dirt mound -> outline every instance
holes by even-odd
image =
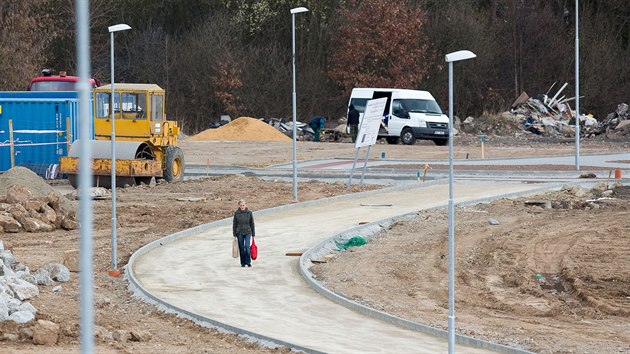
[[[235,120],[219,128],[213,129],[208,129],[187,139],[189,141],[224,140],[251,141],[289,141],[292,139],[271,126],[255,118],[244,117],[240,117]]]

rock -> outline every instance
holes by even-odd
[[[124,343],[125,342],[130,339],[130,332],[125,330],[119,329],[112,331],[112,336],[115,341],[122,342]]]
[[[6,341],[17,342],[19,339],[19,335],[12,333],[8,333],[4,332],[6,333],[2,333],[2,337],[1,335],[0,340]]]
[[[5,293],[1,292],[2,291],[2,287],[0,286],[0,304],[4,304],[8,309],[8,313],[12,313],[18,310],[18,309],[21,304],[21,303],[18,299],[14,298],[12,294]],[[7,289],[5,289],[9,291],[11,290]]]
[[[13,264],[12,268],[15,273],[15,276],[20,278],[26,275],[30,275],[30,269],[26,266],[18,262],[17,262]]]
[[[0,259],[3,260],[4,264],[8,267],[12,269],[18,264],[18,262],[14,255],[13,255],[11,251],[7,250],[3,250],[5,251],[0,251]]]
[[[79,270],[79,253],[78,249],[71,249],[73,250],[68,250],[64,251],[64,254],[63,265],[67,267],[67,269],[71,272],[78,272]]]
[[[145,342],[150,340],[151,336],[150,332],[142,330],[131,330],[130,335],[130,340],[132,341]]]
[[[591,192],[594,193],[601,193],[607,190],[608,190],[608,183],[604,182],[600,182],[591,188]]]
[[[13,292],[18,300],[22,301],[39,295],[39,289],[34,285],[24,280],[16,278],[12,278],[6,283]]]
[[[44,203],[39,211],[43,216],[44,217],[46,222],[54,225],[56,221],[57,215],[54,209],[48,205]]]
[[[61,209],[57,211],[56,212],[56,218],[54,224],[56,228],[60,228],[64,220],[65,219],[69,217],[69,215],[65,210]]]
[[[103,187],[92,187],[90,194],[93,199],[103,200],[104,199],[111,199],[112,196],[110,190]]]
[[[43,267],[49,272],[52,279],[58,281],[62,282],[66,282],[70,280],[70,272],[67,267],[61,264],[55,263],[50,263]]]
[[[77,221],[67,218],[66,218],[62,221],[61,226],[62,228],[66,230],[74,230],[79,228],[79,224]]]
[[[54,284],[54,283],[50,274],[48,270],[44,268],[39,268],[33,275],[34,277],[37,285],[43,285],[50,286]]]
[[[21,185],[12,185],[7,188],[6,198],[6,202],[10,204],[15,204],[25,202],[32,197],[31,192],[25,187]]]
[[[20,202],[19,204],[20,204],[27,210],[39,211],[45,203],[36,199],[28,199],[28,200]]]
[[[95,324],[94,329],[94,336],[96,339],[107,340],[113,340],[113,337],[111,332],[110,332],[105,328],[101,326]]]
[[[34,320],[35,316],[34,314],[28,311],[16,311],[11,314],[8,319],[17,323],[23,324],[31,321]]]
[[[58,285],[52,288],[52,290],[53,292],[58,293],[56,292],[61,292],[62,290],[62,286],[60,285]]]
[[[6,212],[0,212],[0,227],[2,227],[3,231],[7,233],[16,233],[22,231],[22,225],[10,214]]]
[[[33,329],[33,343],[40,345],[53,345],[57,343],[59,332],[59,325],[50,321],[44,320],[38,320],[36,324]]]
[[[13,270],[5,265],[3,260],[1,258],[0,261],[0,276],[10,276],[14,275],[14,274]]]
[[[57,211],[61,209],[60,202],[60,196],[52,192],[49,192],[46,197],[49,206],[55,211]]]
[[[24,327],[19,330],[19,334],[20,338],[24,339],[31,340],[33,336],[33,329],[29,327]]]
[[[62,333],[66,336],[73,338],[75,338],[79,337],[80,333],[80,327],[78,323],[74,323],[76,324],[71,324],[64,327]]]
[[[10,204],[6,211],[7,212],[17,219],[18,216],[28,216],[28,211],[20,204]]]
[[[491,225],[498,225],[501,223],[498,220],[491,218],[488,219],[488,224]]]
[[[8,305],[4,302],[0,301],[0,322],[2,322],[8,320],[9,316],[9,312]]]
[[[581,198],[587,196],[587,192],[582,189],[580,189],[576,191],[574,195],[577,197]]]
[[[38,282],[36,277],[30,274],[25,274],[20,277],[20,279],[24,280],[34,285],[38,285]]]
[[[24,217],[19,220],[23,227],[25,231],[30,232],[49,232],[54,230],[53,226],[46,223],[39,219],[31,217]]]
[[[24,311],[32,313],[34,316],[37,312],[36,308],[30,303],[26,302],[21,304],[18,307],[18,311]]]

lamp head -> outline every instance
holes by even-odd
[[[298,7],[290,10],[291,14],[295,14],[304,12],[308,12],[309,10],[307,8],[303,7]]]
[[[129,25],[125,24],[118,24],[116,25],[110,26],[109,25],[108,30],[110,33],[115,32],[127,30],[131,29],[131,27]]]
[[[475,54],[470,51],[466,50],[461,50],[463,51],[459,51],[447,54],[445,57],[445,61],[448,62],[453,62],[465,60],[475,58],[476,56]]]

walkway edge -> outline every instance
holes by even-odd
[[[341,232],[321,242],[303,253],[300,259],[300,271],[304,279],[319,293],[331,300],[347,308],[378,319],[400,326],[439,337],[448,338],[448,331],[404,319],[363,305],[349,299],[330,290],[317,280],[310,270],[313,265],[312,259],[318,259],[325,255],[335,251],[340,252],[335,242],[342,242],[358,234],[367,239],[374,238],[382,231],[386,229],[395,222],[407,219],[413,219],[418,215],[415,211],[363,225]],[[513,354],[529,354],[533,352],[462,335],[456,333],[456,343],[468,346],[492,350],[500,353]],[[489,198],[483,198],[465,202],[456,203],[456,206],[463,206],[489,202],[497,199],[518,197],[537,194],[559,188],[568,183],[560,183],[531,190],[524,192],[510,193]],[[446,208],[447,204],[423,210],[431,211]]]
[[[125,276],[129,284],[129,288],[135,298],[156,306],[159,310],[168,313],[172,313],[191,320],[199,325],[233,333],[244,337],[248,340],[255,340],[265,347],[274,347],[281,346],[308,353],[321,353],[314,350],[239,328],[212,319],[180,308],[154,295],[140,284],[133,271],[135,261],[144,254],[182,238],[201,233],[212,228],[232,224],[232,217],[201,225],[168,235],[145,245],[132,254],[127,265],[123,266]],[[294,209],[327,203],[333,201],[354,199],[378,193],[423,188],[434,185],[447,183],[447,179],[440,179],[417,184],[410,184],[356,193],[347,194],[334,197],[308,201],[275,207],[254,212],[254,215],[265,215],[285,210]],[[300,260],[300,268],[303,275],[310,284],[309,278],[304,275],[303,260],[304,254]],[[533,193],[546,189],[554,189],[553,185],[526,192]],[[310,250],[312,250],[335,237],[331,237]],[[507,353],[528,353],[523,351],[512,351]],[[473,202],[482,202],[487,199],[480,199]],[[488,343],[494,346],[499,344]]]
[[[127,265],[123,267],[125,276],[129,283],[129,288],[135,297],[147,303],[154,305],[160,310],[167,313],[173,313],[184,318],[189,319],[202,326],[230,332],[244,337],[249,340],[256,340],[263,346],[272,348],[281,346],[308,353],[321,353],[321,352],[249,331],[217,321],[207,317],[185,310],[167,302],[154,295],[140,284],[133,271],[134,262],[144,254],[182,238],[203,232],[212,228],[232,224],[232,217],[204,224],[169,235],[145,245],[132,254]],[[317,205],[339,200],[348,200],[379,193],[428,187],[437,184],[443,184],[447,180],[435,180],[419,184],[397,186],[356,193],[346,194],[329,198],[320,199],[279,206],[254,212],[254,215],[266,215],[281,211]]]

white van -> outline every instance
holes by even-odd
[[[377,138],[386,138],[387,142],[396,145],[399,141],[407,145],[413,145],[417,139],[431,140],[437,145],[443,146],[448,144],[449,130],[449,119],[442,111],[432,95],[426,91],[385,88],[354,88],[351,94],[348,107],[351,103],[360,113],[361,121],[368,100],[384,97],[388,98],[384,113],[384,118]]]

